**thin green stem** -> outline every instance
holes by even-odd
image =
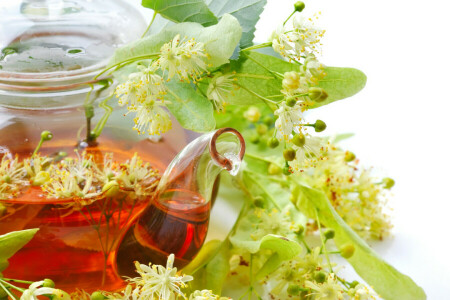
[[[24,292],[25,290],[24,288],[20,288],[13,285],[9,283],[4,280],[0,279],[0,282],[7,285],[8,287],[9,285],[9,287],[21,292]]]
[[[299,238],[302,243],[305,247],[307,251],[307,253],[311,253],[311,249],[310,248],[306,242],[303,237],[301,237]]]
[[[123,65],[129,64],[136,61],[141,60],[152,58],[161,54],[159,53],[152,53],[150,54],[144,55],[135,57],[128,59],[122,61],[106,68],[94,77],[94,79],[96,79],[111,69],[119,66],[123,67]]]
[[[331,263],[327,250],[325,243],[326,242],[323,236],[321,228],[320,220],[319,218],[317,209],[315,209],[317,224],[318,222],[318,227],[321,240],[323,250],[327,260],[329,267],[331,273],[334,273],[332,267]]]
[[[13,282],[28,284],[31,284],[35,282],[30,281],[20,280],[7,278],[3,278],[3,280]]]
[[[31,157],[33,158],[37,153],[41,147],[43,143],[43,139],[41,138],[33,153]]]
[[[153,14],[153,16],[150,23],[149,24],[147,28],[141,37],[141,38],[145,37],[145,36],[148,32],[150,28],[154,21],[157,14],[157,13],[156,9]]]
[[[106,123],[113,111],[113,108],[106,103],[115,95],[113,94],[111,94],[111,95],[104,99],[99,105],[99,107],[104,109],[105,111],[105,113],[96,125],[93,131],[94,131],[94,135],[96,138],[99,137],[103,130]]]
[[[238,84],[237,85],[245,90],[254,96],[260,99],[265,103],[273,110],[270,105],[270,104],[275,105],[278,103],[274,101],[266,98],[247,88],[242,85]]]
[[[295,14],[296,10],[294,10],[283,23],[283,27],[291,17]]]
[[[0,287],[4,290],[7,295],[13,299],[17,300],[15,299],[18,299],[8,290],[10,289],[8,289],[1,283],[0,282]]]
[[[244,52],[258,49],[267,47],[271,47],[272,46],[272,42],[267,42],[265,43],[264,43],[248,47],[241,50],[241,52]]]
[[[246,171],[249,175],[250,180],[252,180],[254,184],[255,184],[266,194],[268,198],[276,208],[280,211],[282,211],[282,209],[272,196],[271,196],[263,185],[257,180],[252,176],[252,173],[254,174],[256,173]]]

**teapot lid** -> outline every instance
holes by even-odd
[[[50,80],[73,79],[79,82],[87,80],[106,65],[116,48],[139,37],[145,29],[146,24],[141,14],[131,5],[121,0],[24,0],[20,1],[1,1],[0,10],[0,80],[31,81],[41,82]]]

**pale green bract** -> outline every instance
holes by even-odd
[[[213,113],[214,109],[210,101],[203,97],[194,90],[190,84],[179,82],[175,82],[175,80],[168,83],[168,87],[169,91],[167,97],[168,101],[166,104],[168,108],[182,126],[187,129],[199,132],[205,132],[213,130],[215,127],[215,121]]]
[[[383,299],[390,300],[426,299],[426,296],[422,288],[415,284],[413,280],[408,276],[401,273],[386,262],[359,237],[342,219],[333,208],[323,192],[308,187],[303,184],[295,177],[297,181],[297,197],[294,201],[296,206],[312,218],[316,218],[316,212],[321,223],[335,231],[335,242],[338,247],[350,243],[355,246],[355,251],[352,257],[348,260],[355,270]]]
[[[39,229],[27,229],[29,230],[16,231],[10,232],[6,234],[0,236],[0,272],[4,270],[8,267],[8,259],[11,257],[31,240]]]
[[[161,46],[170,41],[179,33],[180,37],[195,38],[195,41],[204,43],[206,52],[210,57],[207,61],[211,68],[218,67],[229,62],[229,59],[238,44],[242,34],[242,30],[237,19],[230,15],[226,14],[221,19],[218,24],[206,28],[197,23],[179,23],[167,28],[156,34],[148,36],[142,39],[138,40],[116,50],[108,66],[111,67],[117,64],[136,58],[159,53]]]
[[[142,6],[152,9],[159,14],[165,18],[174,22],[180,23],[181,22],[195,22],[207,26],[211,25],[216,24],[218,20],[214,14],[210,11],[208,7],[203,0],[142,0]]]

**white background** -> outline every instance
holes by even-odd
[[[354,67],[364,71],[368,78],[365,89],[353,97],[314,111],[310,116],[312,121],[319,117],[328,124],[327,134],[353,132],[355,136],[343,144],[346,148],[355,152],[364,166],[373,166],[384,175],[394,178],[396,182],[389,205],[393,210],[393,237],[374,246],[383,257],[398,269],[412,277],[425,291],[430,299],[450,299],[450,261],[448,253],[450,244],[450,150],[449,146],[450,82],[450,45],[450,6],[445,0],[421,1],[407,1],[315,0],[306,2],[305,14],[322,11],[320,26],[327,31],[324,41],[322,62],[330,66]],[[294,1],[280,0],[269,0],[257,26],[256,41],[265,42],[273,29],[290,14]],[[151,16],[151,11],[144,11],[144,15]]]

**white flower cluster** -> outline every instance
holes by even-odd
[[[167,93],[167,87],[164,79],[162,75],[167,73],[167,80],[171,80],[176,74],[181,81],[191,81],[196,82],[202,73],[206,71],[207,65],[205,61],[208,57],[203,43],[197,42],[193,39],[187,40],[184,39],[180,40],[180,35],[176,35],[172,41],[163,45],[160,50],[160,54],[159,58],[151,63],[148,67],[138,66],[139,72],[130,74],[126,82],[117,86],[115,93],[119,100],[119,105],[123,106],[127,106],[128,112],[136,114],[134,120],[135,124],[134,129],[140,134],[159,135],[171,129],[172,123],[166,108],[166,103],[163,98]],[[162,69],[162,74],[157,72]]]

